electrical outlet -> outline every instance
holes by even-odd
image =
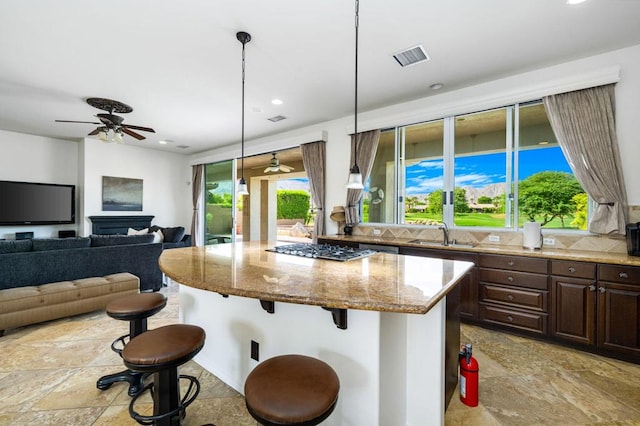
[[[379,235],[381,234],[381,230],[377,229],[373,229],[373,235]]]
[[[500,236],[496,235],[490,235],[488,238],[489,242],[500,242]]]
[[[555,245],[555,239],[553,238],[543,238],[543,244],[548,245]]]
[[[259,361],[259,344],[255,341],[251,340],[251,359],[256,360],[254,361]]]

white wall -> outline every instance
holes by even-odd
[[[91,232],[91,222],[87,217],[95,215],[155,215],[152,224],[165,227],[182,226],[190,232],[192,206],[191,195],[191,170],[185,155],[137,147],[125,144],[106,144],[94,139],[87,138],[82,142],[83,160],[83,169],[81,178],[83,182],[83,211],[80,219],[81,233],[88,236]],[[102,212],[102,180],[103,176],[121,177],[139,179],[143,179],[143,212]]]
[[[359,131],[409,124],[455,114],[460,114],[536,99],[546,95],[564,92],[608,83],[619,80],[616,87],[616,101],[617,133],[629,205],[640,205],[640,168],[635,164],[640,156],[637,125],[640,111],[640,45],[500,79],[455,91],[440,94],[359,114]],[[245,152],[249,155],[282,149],[319,139],[316,135],[322,135],[327,142],[327,159],[326,202],[327,234],[336,233],[336,223],[327,219],[333,205],[344,205],[346,196],[346,183],[349,170],[350,146],[348,134],[353,131],[353,116],[269,137],[245,142]],[[194,164],[236,158],[241,154],[239,144],[206,152],[191,156],[189,163]]]
[[[0,227],[0,238],[13,239],[16,232],[33,231],[36,238],[57,237],[58,230],[74,229],[80,235],[90,235],[92,223],[86,218],[93,215],[155,215],[152,223],[161,226],[183,226],[190,231],[192,207],[191,200],[191,168],[185,155],[147,149],[123,144],[105,144],[95,139],[87,139],[77,142],[9,132],[0,130],[0,180],[25,181],[76,185],[76,225]],[[143,179],[143,212],[102,212],[102,175]]]
[[[64,140],[22,134],[0,130],[0,180],[5,180],[62,184],[78,184],[78,143]],[[43,238],[57,236],[58,230],[78,230],[77,223],[69,225],[36,226],[32,225],[24,226],[0,226],[0,238],[11,239],[15,238],[15,232],[34,232],[35,237]],[[78,189],[76,187],[76,217],[78,217],[78,206],[79,202]]]

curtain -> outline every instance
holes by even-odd
[[[325,197],[325,181],[326,149],[326,145],[324,141],[320,141],[310,143],[302,144],[301,148],[303,164],[309,180],[311,196],[316,207],[316,213],[313,236],[313,243],[316,243],[318,235],[325,235],[325,215],[324,211]]]
[[[191,228],[192,242],[192,246],[202,246],[204,243],[204,237],[203,218],[200,212],[200,202],[202,198],[203,175],[204,171],[204,164],[200,164],[192,166],[192,198],[193,208]]]
[[[377,149],[380,136],[380,130],[374,130],[366,132],[362,132],[357,135],[351,135],[351,146],[352,150],[350,166],[354,164],[353,152],[357,150],[357,162],[363,178],[363,183],[366,183],[371,171]],[[360,222],[360,217],[359,202],[362,196],[363,189],[348,189],[345,210],[346,224],[356,224]]]
[[[625,188],[615,127],[615,101],[614,84],[549,96],[543,99],[549,120],[563,152],[569,163],[574,174],[584,189],[598,203],[587,227],[590,232],[600,234],[619,234],[624,235],[627,218],[627,202]]]

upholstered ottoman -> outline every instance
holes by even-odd
[[[0,336],[4,334],[4,330],[12,328],[94,311],[104,309],[110,301],[123,296],[139,293],[139,281],[138,277],[129,273],[119,273],[100,277],[94,277],[46,284],[35,286],[20,287],[0,290]]]

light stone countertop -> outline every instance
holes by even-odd
[[[274,242],[245,242],[164,250],[159,260],[160,269],[169,277],[180,284],[225,295],[235,295],[263,300],[321,306],[329,308],[370,310],[374,311],[425,314],[443,298],[474,265],[470,262],[456,261],[381,253],[345,262],[306,258],[266,251],[278,244]]]
[[[396,238],[383,238],[360,235],[347,236],[343,235],[330,235],[318,237],[322,239],[339,242],[372,244],[403,247],[421,248],[427,250],[447,250],[485,254],[494,254],[536,257],[560,260],[567,260],[635,266],[640,266],[640,257],[619,253],[613,253],[601,251],[592,251],[557,249],[544,247],[541,249],[528,249],[511,245],[487,244],[479,244],[469,248],[465,247],[443,246],[427,246],[416,243],[410,243],[412,239]]]

